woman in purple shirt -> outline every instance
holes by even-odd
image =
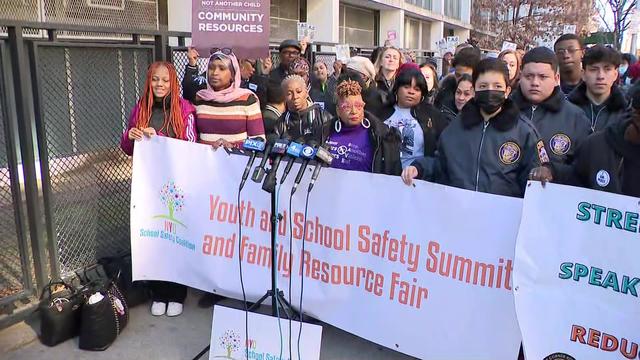
[[[365,105],[361,94],[363,85],[362,80],[351,74],[346,74],[340,77],[336,90],[337,100],[337,116],[334,120],[330,135],[326,143],[334,159],[332,167],[342,169],[396,175],[401,174],[400,151],[400,139],[396,132],[390,130],[388,126],[363,109]]]

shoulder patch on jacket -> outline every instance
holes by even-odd
[[[537,152],[538,156],[538,158],[541,164],[549,163],[550,161],[548,154],[544,145],[544,144],[543,140],[539,140],[536,145]]]

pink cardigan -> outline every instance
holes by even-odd
[[[188,101],[180,98],[180,104],[182,116],[184,124],[184,132],[180,139],[192,142],[197,142],[197,135],[195,121],[195,107]],[[134,140],[130,140],[128,136],[129,131],[137,125],[136,122],[137,116],[140,109],[140,103],[137,103],[133,109],[129,118],[127,129],[126,129],[121,138],[120,146],[126,154],[132,156],[135,142]],[[166,134],[158,133],[159,136],[167,136]]]

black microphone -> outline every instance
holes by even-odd
[[[333,157],[324,147],[320,146],[316,153],[316,158],[321,161],[318,161],[316,166],[312,175],[311,181],[308,188],[308,193],[312,190],[315,183],[319,175],[320,171],[324,164],[330,166],[333,160]]]
[[[257,183],[262,182],[265,174],[265,169],[268,158],[268,155],[271,151],[274,144],[279,138],[279,136],[275,134],[270,134],[267,138],[264,154],[265,154],[262,159],[258,167],[256,167],[252,175],[252,181]]]
[[[310,161],[314,159],[316,155],[317,141],[310,139],[304,146],[301,152],[301,156],[303,159],[301,166],[296,176],[292,189],[291,194],[293,195],[297,189],[298,186],[301,181],[305,171]]]
[[[274,144],[269,155],[273,156],[273,160],[270,168],[267,175],[264,180],[262,187],[262,189],[266,191],[271,193],[275,191],[277,170],[282,158],[286,153],[289,143],[289,139],[278,139]]]
[[[265,142],[263,138],[259,137],[253,138],[247,138],[243,143],[243,149],[251,152],[249,160],[245,168],[240,185],[240,191],[244,186],[249,174],[251,168],[255,160],[257,153],[265,150]]]
[[[282,177],[279,184],[283,184],[286,178],[291,170],[293,165],[296,161],[301,155],[303,148],[303,144],[302,146],[303,139],[299,139],[294,142],[292,141],[287,149],[287,154],[290,158],[285,169]]]

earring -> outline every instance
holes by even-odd
[[[334,128],[337,134],[338,133],[341,131],[341,121],[339,120],[334,123]]]
[[[361,123],[364,128],[366,129],[370,128],[371,124],[371,122],[366,118],[364,118]]]

